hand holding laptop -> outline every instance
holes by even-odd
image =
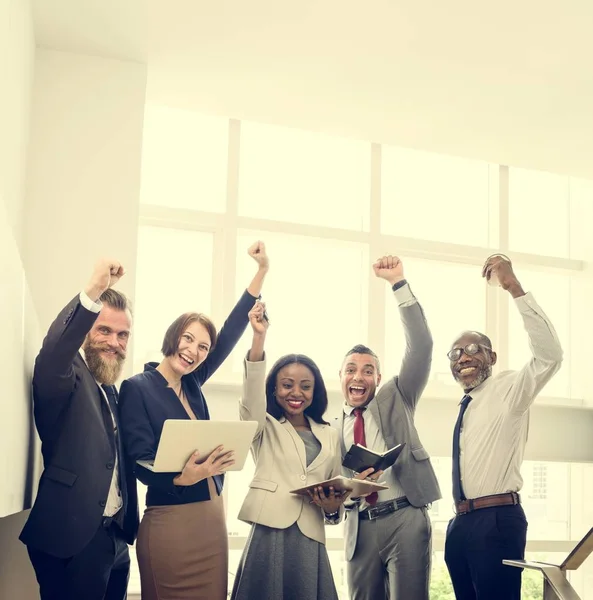
[[[184,486],[191,486],[204,479],[217,475],[221,475],[230,467],[235,464],[233,451],[224,452],[222,445],[213,450],[208,457],[200,456],[200,452],[197,449],[189,458],[180,474],[174,478],[175,485]]]

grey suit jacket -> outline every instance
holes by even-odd
[[[404,441],[406,445],[393,468],[410,504],[416,507],[422,507],[442,497],[439,485],[427,452],[423,447],[414,423],[415,409],[428,380],[431,364],[433,341],[422,309],[418,301],[399,308],[406,339],[406,350],[399,374],[383,384],[367,407],[381,431],[388,449]],[[346,559],[351,560],[355,552],[358,532],[357,504],[348,512],[345,527]],[[347,453],[343,438],[343,411],[335,423],[340,435],[342,457]],[[351,471],[345,475],[352,476]]]

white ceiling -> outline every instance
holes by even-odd
[[[417,0],[406,3],[394,0],[33,0],[37,40],[39,46],[147,62],[149,70],[149,100],[240,118],[277,123],[511,164],[593,177],[593,2],[586,0],[503,0],[493,3],[470,0]]]

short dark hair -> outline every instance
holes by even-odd
[[[110,288],[109,288],[100,295],[99,300],[102,304],[106,305],[116,310],[124,311],[128,310],[133,317],[132,303],[124,293]]]
[[[305,409],[304,413],[314,421],[320,424],[329,424],[322,418],[328,407],[328,399],[326,387],[323,378],[319,369],[315,362],[306,355],[298,354],[290,354],[283,356],[276,361],[272,367],[266,379],[266,392],[267,412],[276,419],[280,419],[283,415],[283,411],[276,401],[275,392],[278,373],[283,367],[293,364],[300,364],[305,366],[313,373],[314,379],[314,384],[313,397],[311,405]]]
[[[357,344],[346,353],[344,358],[345,358],[353,354],[366,354],[370,355],[374,358],[376,362],[377,372],[379,375],[381,372],[380,361],[376,353],[368,347],[362,344]]]
[[[177,352],[182,334],[193,322],[198,322],[205,327],[210,337],[210,352],[214,349],[217,339],[217,332],[215,327],[211,320],[205,314],[193,312],[189,312],[181,315],[169,326],[165,334],[162,345],[161,352],[166,357],[172,356]]]

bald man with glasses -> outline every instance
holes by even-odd
[[[498,360],[489,338],[480,332],[466,331],[454,342],[448,354],[452,374],[464,392],[453,434],[453,492],[456,515],[448,525],[445,547],[445,558],[457,600],[521,600],[521,570],[501,564],[503,559],[524,559],[527,525],[519,493],[523,483],[520,472],[527,440],[530,407],[537,396],[561,366],[563,352],[556,333],[548,318],[529,292],[525,292],[515,275],[510,261],[498,255],[487,259],[481,274],[489,281],[497,279],[500,286],[512,296],[527,333],[532,356],[528,363],[518,371],[507,370],[492,376],[492,368]]]

